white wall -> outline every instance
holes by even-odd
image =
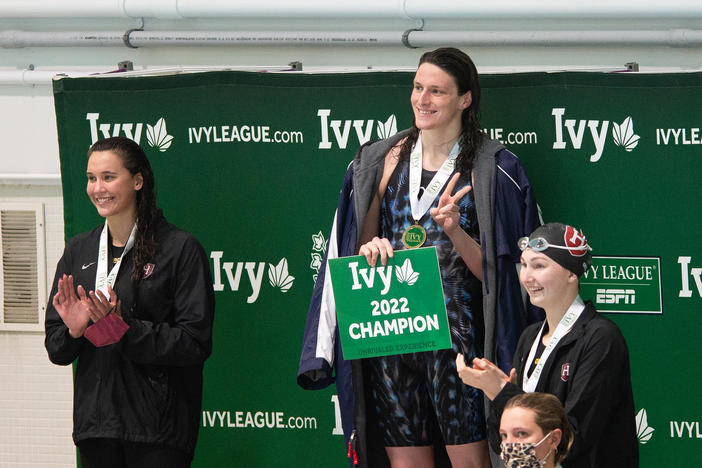
[[[481,73],[532,70],[623,69],[626,62],[639,62],[642,71],[699,70],[702,65],[701,41],[671,47],[670,42],[644,43],[618,38],[593,46],[597,31],[634,32],[670,32],[670,36],[681,38],[680,31],[698,32],[702,27],[702,6],[698,12],[685,0],[667,2],[663,13],[649,14],[656,2],[583,2],[601,7],[597,14],[589,15],[585,5],[576,12],[548,10],[525,17],[520,2],[513,2],[514,12],[477,11],[486,6],[464,1],[461,15],[437,14],[420,21],[402,15],[384,14],[363,17],[275,14],[284,3],[261,0],[250,4],[271,7],[267,14],[223,17],[172,19],[147,17],[143,24],[147,31],[177,30],[188,31],[390,31],[400,38],[403,31],[421,26],[426,31],[446,31],[499,32],[492,45],[481,42],[456,44],[472,56]],[[277,45],[239,45],[200,47],[177,46],[147,46],[137,49],[120,46],[25,47],[0,49],[0,199],[42,200],[46,205],[48,283],[63,246],[63,227],[57,138],[51,87],[43,72],[94,73],[114,70],[118,61],[132,60],[136,70],[175,69],[202,67],[236,68],[253,66],[275,70],[286,68],[290,61],[301,61],[305,71],[336,69],[413,69],[426,48],[412,49],[398,44],[377,46],[328,45],[320,46]],[[0,332],[0,466],[75,466],[75,452],[71,439],[71,368],[50,365],[43,347],[43,334]],[[13,30],[37,33],[51,31],[124,31],[141,25],[143,20],[120,15],[101,17],[87,8],[84,20],[63,15],[59,5],[80,5],[80,0],[50,3],[40,0],[4,0],[0,5],[0,42]],[[528,38],[555,31],[582,31],[590,40],[586,45],[529,45]],[[125,4],[157,7],[168,1],[125,0]],[[84,5],[112,7],[123,2],[85,0]],[[202,1],[200,5],[237,5],[249,2]],[[524,38],[513,45],[498,44],[505,37]],[[380,1],[376,3],[389,8],[404,2]],[[434,0],[426,5],[449,5],[453,2]],[[638,5],[632,9],[608,7],[610,3],[621,6]],[[464,10],[467,4],[476,9],[475,16]],[[14,6],[26,16],[11,14]]]
[[[33,174],[49,173],[59,175],[58,147],[56,125],[51,87],[47,85],[35,87],[21,86],[0,86],[0,140],[4,143],[0,152],[0,181],[3,173],[21,174],[22,173]]]
[[[72,368],[68,366],[56,366],[50,363],[43,345],[44,335],[39,332],[0,332],[0,467],[46,467],[67,468],[75,466],[75,449],[72,442]],[[5,185],[0,185],[0,202],[26,201],[43,203],[46,229],[46,264],[54,268],[63,250],[63,209],[60,186]],[[53,271],[48,275],[53,278]]]

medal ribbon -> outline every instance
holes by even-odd
[[[106,219],[100,238],[99,251],[95,287],[95,291],[101,290],[109,299],[107,285],[113,287],[123,258],[133,246],[136,229],[136,222],[133,227],[126,244],[118,262],[113,266],[108,275],[107,271],[108,259],[108,228]]]
[[[422,148],[421,131],[410,155],[409,180],[409,194],[412,217],[417,225],[422,216],[427,212],[440,190],[454,171],[455,162],[460,150],[460,146],[457,140],[447,158],[432,179],[428,186],[424,191],[420,199],[418,196],[421,183],[422,163]]]
[[[563,336],[565,336],[570,330],[575,321],[579,318],[585,307],[583,300],[578,295],[560,321],[553,334],[548,344],[541,355],[539,361],[531,375],[527,379],[527,373],[535,357],[536,351],[538,344],[541,339],[544,327],[547,322],[545,320],[532,346],[525,365],[522,383],[522,389],[526,392],[534,392],[544,366],[551,353]]]

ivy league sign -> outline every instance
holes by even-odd
[[[450,348],[451,344],[443,291],[435,247],[396,251],[384,266],[370,267],[362,255],[328,260],[336,306],[342,346],[345,358],[350,359]]]

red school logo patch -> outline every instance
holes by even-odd
[[[587,245],[587,241],[584,235],[580,232],[570,226],[567,226],[564,236],[565,245],[570,248],[567,250],[574,256],[578,257],[583,256],[587,253],[587,249],[585,246]]]
[[[149,277],[153,272],[155,267],[155,265],[151,263],[149,263],[145,265],[143,269],[143,279],[145,279]]]
[[[569,377],[570,371],[570,363],[566,363],[562,365],[561,370],[561,380],[565,382],[567,382]]]

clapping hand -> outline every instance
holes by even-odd
[[[493,400],[506,384],[508,381],[517,385],[517,377],[516,370],[512,369],[509,377],[498,367],[487,359],[477,357],[473,359],[473,367],[470,367],[465,364],[464,355],[459,353],[456,359],[456,367],[458,375],[465,384],[482,390],[489,399]]]
[[[121,316],[121,312],[119,311],[117,295],[109,284],[108,289],[109,298],[105,296],[103,292],[99,290],[97,291],[90,291],[89,295],[92,300],[93,306],[91,309],[91,320],[95,323],[109,314],[110,312],[115,311]]]
[[[78,338],[84,334],[91,320],[97,322],[109,313],[111,309],[116,308],[118,301],[116,293],[108,286],[109,299],[101,291],[86,293],[84,288],[80,284],[75,290],[73,276],[64,274],[58,281],[57,291],[52,300],[52,304],[69,330],[70,335],[74,338]]]

